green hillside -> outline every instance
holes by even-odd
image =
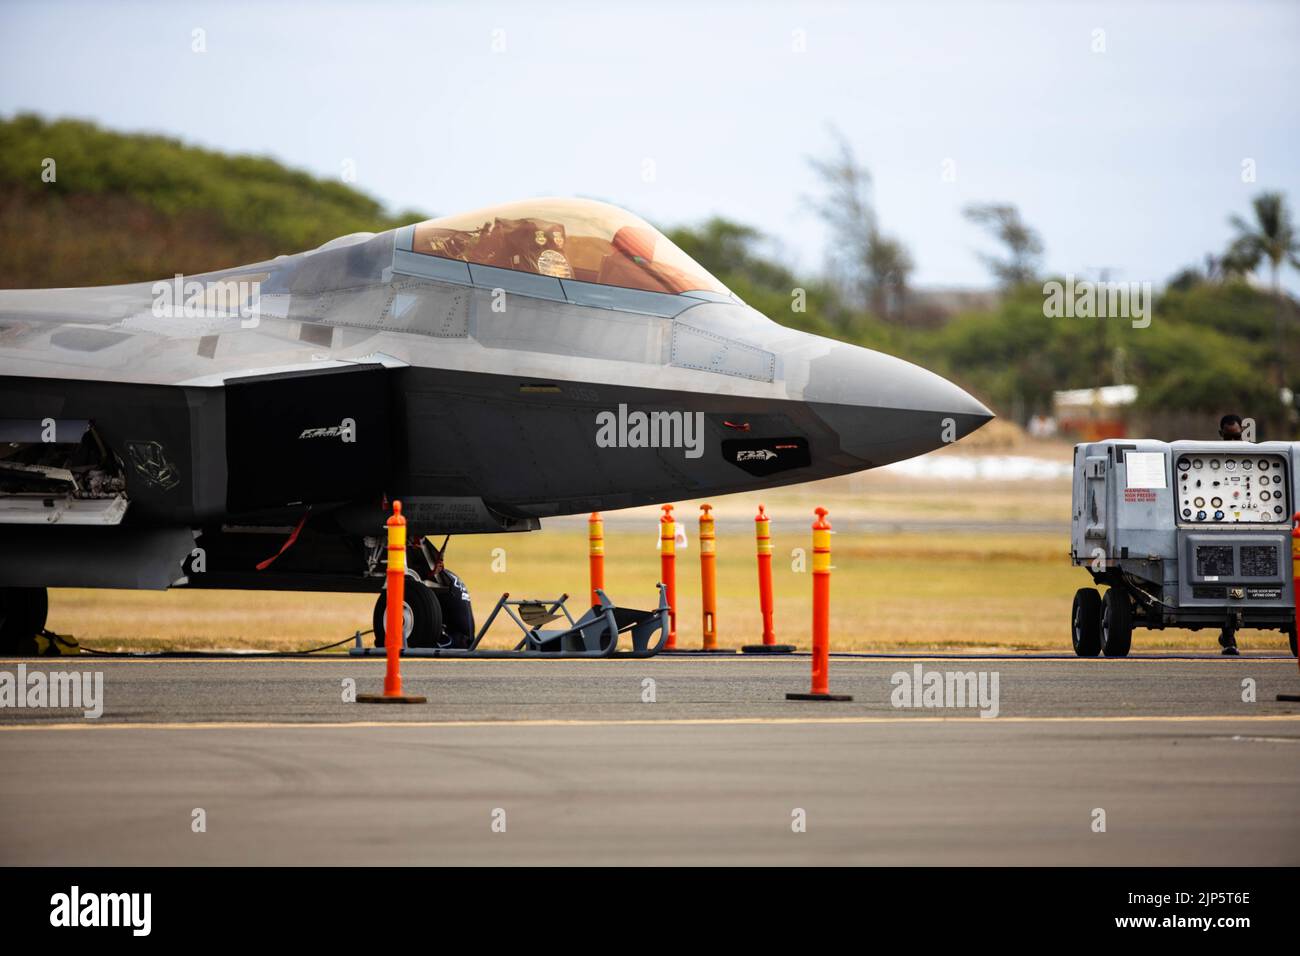
[[[376,231],[423,218],[416,211],[392,217],[377,201],[339,181],[320,179],[261,157],[230,155],[189,146],[161,136],[115,133],[86,122],[71,120],[48,121],[24,114],[0,124],[0,288],[106,284],[146,280],[177,273],[201,272],[311,248],[329,239],[355,231]],[[53,182],[43,178],[46,158],[55,160]]]

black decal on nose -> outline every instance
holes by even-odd
[[[802,437],[794,437],[739,439],[724,440],[721,444],[724,459],[752,475],[760,477],[796,468],[807,467],[812,463],[807,440]]]

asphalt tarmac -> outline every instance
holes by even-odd
[[[807,690],[809,658],[758,659],[735,657],[598,661],[404,661],[404,691],[429,698],[422,705],[366,705],[344,699],[382,687],[380,659],[0,661],[0,677],[42,670],[102,674],[102,716],[87,720],[79,710],[0,706],[0,864],[206,864],[1174,864],[1300,864],[1300,705],[1274,699],[1300,690],[1296,660],[1273,657],[1095,660],[1028,658],[834,658],[830,690],[855,697],[849,703],[787,702],[785,692]],[[947,672],[972,675],[972,700],[944,695]]]

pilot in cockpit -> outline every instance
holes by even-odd
[[[556,278],[573,278],[573,272],[565,252],[566,237],[564,226],[558,223],[547,223],[537,222],[533,240],[535,246],[527,264],[532,271]]]

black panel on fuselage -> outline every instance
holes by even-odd
[[[371,365],[342,369],[332,368],[228,380],[226,384],[226,451],[228,475],[228,512],[236,514],[293,505],[381,498],[391,477],[391,447],[389,373],[381,366]]]

